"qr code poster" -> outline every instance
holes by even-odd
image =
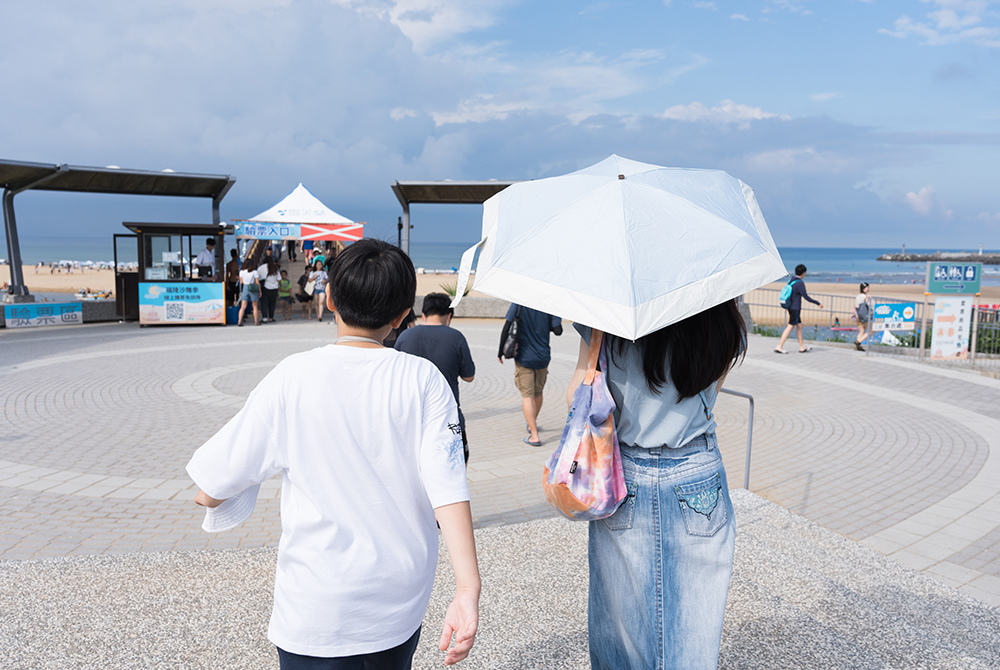
[[[171,321],[185,321],[185,303],[181,301],[164,301],[164,320],[168,322]]]
[[[144,282],[139,285],[140,300],[139,313],[141,325],[171,325],[212,324],[225,325],[224,295],[224,285],[220,282]]]

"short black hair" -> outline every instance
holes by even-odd
[[[337,256],[330,268],[329,286],[330,296],[341,319],[347,325],[369,329],[382,328],[414,304],[416,288],[416,274],[410,258],[399,248],[381,240],[365,239],[352,244],[343,252]]]
[[[795,270],[795,274],[796,276],[800,276],[806,273],[807,269],[805,265],[804,264],[800,264],[796,266]]]
[[[422,314],[425,315],[449,316],[454,314],[454,310],[450,307],[451,297],[443,293],[436,292],[425,295],[422,305]]]
[[[234,258],[236,257],[238,253],[236,248],[230,250],[230,256]]]
[[[211,237],[210,237],[206,239],[206,246],[213,246],[217,243],[216,242],[215,238]]]

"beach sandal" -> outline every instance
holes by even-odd
[[[805,349],[801,349],[800,348],[799,353],[807,353],[812,351],[813,349],[812,347],[808,347]]]
[[[526,444],[533,447],[540,447],[542,443],[540,440],[536,441],[532,441],[529,434],[529,436],[525,437],[523,441]]]
[[[774,353],[779,354],[787,354],[790,353],[780,349],[773,349]]]

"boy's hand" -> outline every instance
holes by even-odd
[[[447,611],[439,647],[441,651],[448,651],[444,665],[453,665],[465,659],[471,650],[478,627],[478,611],[479,597],[478,593],[467,590],[456,590],[455,595]],[[449,651],[449,645],[454,634],[455,645]]]

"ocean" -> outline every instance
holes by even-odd
[[[848,248],[778,247],[790,275],[796,265],[801,263],[807,266],[811,281],[889,283],[924,283],[926,263],[900,263],[875,260],[881,254],[899,252],[898,248]],[[114,256],[111,237],[61,237],[57,238],[22,236],[20,240],[23,263],[31,265],[39,262],[78,261],[112,261]],[[463,252],[476,242],[430,242],[412,241],[410,251],[415,267],[431,271],[446,271],[457,270]],[[984,266],[983,285],[1000,286],[1000,266]],[[119,261],[136,261],[134,244],[127,244],[119,250]],[[932,253],[938,251],[974,251],[969,249],[908,249],[909,253]]]

